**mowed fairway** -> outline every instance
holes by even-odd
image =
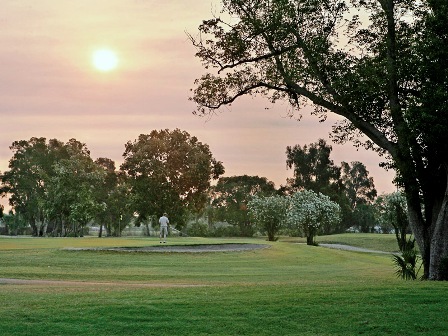
[[[230,239],[170,238],[168,245],[238,243],[269,244],[269,248],[240,252],[172,253],[124,252],[69,250],[65,248],[94,247],[125,247],[159,245],[157,238],[12,238],[2,237],[0,243],[0,335],[6,335],[221,335],[448,335],[448,284],[444,282],[405,282],[395,277],[390,255],[362,253],[307,246],[291,239],[270,243],[262,239]],[[368,240],[369,248],[376,248],[370,236],[354,235],[342,235],[340,241],[348,244],[352,236],[358,245]],[[381,235],[371,235],[379,239],[378,246],[387,245]],[[337,242],[337,235],[326,239]],[[4,279],[22,279],[20,282]]]

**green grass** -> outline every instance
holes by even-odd
[[[391,257],[387,255],[360,253],[294,244],[299,241],[284,238],[277,242],[269,243],[261,239],[227,239],[171,238],[168,244],[188,244],[249,242],[271,244],[270,248],[246,252],[222,252],[189,254],[91,251],[73,251],[62,249],[67,247],[124,246],[143,246],[160,244],[156,238],[0,238],[0,278],[39,279],[77,282],[53,284],[0,284],[0,335],[16,335],[200,335],[448,335],[448,323],[445,318],[448,312],[448,284],[444,282],[406,282],[395,278]],[[334,241],[378,250],[388,240],[382,235],[349,234],[318,238],[320,242],[332,237]]]

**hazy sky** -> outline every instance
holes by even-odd
[[[292,176],[292,171],[286,169],[286,146],[298,144],[303,145],[315,142],[321,137],[327,140],[332,122],[321,124],[314,117],[306,117],[300,122],[287,118],[288,108],[287,104],[279,104],[266,111],[267,102],[261,98],[241,100],[228,109],[210,119],[196,117],[191,113],[195,105],[188,100],[194,80],[204,72],[185,31],[194,35],[201,21],[219,13],[219,0],[186,1],[182,0],[81,0],[71,1],[49,0],[3,0],[0,15],[0,109],[2,124],[0,139],[0,171],[5,171],[12,154],[9,147],[14,140],[28,140],[32,137],[56,138],[65,142],[74,137],[90,148],[93,159],[106,156],[120,165],[125,143],[154,129],[177,128],[188,132],[209,146],[215,158],[223,162],[227,176],[246,174],[264,176],[279,186]],[[375,153],[354,149],[351,144],[340,146],[332,144],[333,150],[331,157],[338,166],[341,161],[361,161],[367,166],[379,192],[392,192],[394,188],[391,182],[394,174],[377,167],[380,160]],[[117,69],[106,73],[94,68],[91,61],[92,53],[99,48],[109,48],[118,55]]]

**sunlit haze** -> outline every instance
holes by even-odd
[[[201,118],[193,115],[194,105],[188,98],[195,79],[205,73],[185,32],[195,35],[202,20],[220,15],[220,0],[184,1],[136,1],[108,0],[90,1],[18,0],[3,2],[0,14],[0,71],[2,78],[0,85],[0,111],[3,125],[0,140],[0,171],[7,170],[12,153],[9,147],[15,140],[28,140],[32,137],[55,138],[64,142],[74,138],[86,144],[93,158],[106,157],[116,161],[117,168],[121,163],[125,143],[156,129],[183,129],[210,146],[213,156],[224,164],[227,176],[248,174],[266,177],[280,187],[293,172],[286,169],[286,146],[311,144],[321,138],[332,144],[329,135],[334,117],[321,124],[305,110],[299,112],[305,116],[299,121],[289,118],[289,105],[279,103],[273,106],[259,97],[241,99],[210,118]],[[393,172],[387,172],[378,166],[381,159],[374,153],[354,148],[352,144],[333,145],[331,157],[335,163],[358,161],[364,162],[374,180],[379,193],[393,191]],[[96,65],[93,52],[107,46],[107,55]]]
[[[116,53],[109,49],[99,49],[94,52],[92,56],[92,62],[95,68],[101,71],[106,72],[114,70],[117,66],[118,62],[118,59]]]

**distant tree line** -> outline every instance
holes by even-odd
[[[222,177],[225,166],[214,158],[208,146],[186,132],[177,129],[153,131],[125,144],[124,159],[118,170],[113,160],[106,158],[92,159],[85,144],[73,139],[65,143],[55,139],[36,138],[14,142],[11,147],[13,155],[9,162],[9,169],[1,175],[1,194],[8,197],[13,211],[2,219],[11,234],[17,234],[30,227],[33,236],[83,236],[89,224],[99,225],[99,235],[119,236],[127,225],[157,225],[157,217],[168,211],[172,223],[180,230],[192,235],[252,236],[256,233],[265,234],[273,241],[278,233],[306,236],[309,243],[314,243],[314,235],[340,233],[349,229],[364,232],[372,232],[380,228],[384,232],[399,231],[393,220],[399,216],[405,219],[407,214],[389,211],[389,218],[379,216],[390,206],[386,198],[378,197],[373,181],[362,162],[343,163],[338,168],[330,158],[332,148],[322,140],[302,147],[298,145],[286,149],[286,164],[293,172],[293,177],[277,189],[273,182],[258,176],[240,176]],[[212,187],[212,180],[218,180]],[[225,223],[221,227],[215,223]],[[262,214],[262,210],[271,212]]]
[[[360,232],[381,232],[385,233],[398,232],[403,226],[405,234],[409,233],[406,219],[407,213],[403,196],[400,192],[394,193],[401,201],[396,207],[400,213],[401,224],[396,224],[398,212],[392,210],[391,200],[395,198],[385,195],[377,195],[373,180],[363,163],[356,161],[350,163],[342,162],[340,166],[336,166],[330,157],[332,149],[323,139],[309,145],[286,147],[287,167],[293,170],[293,177],[287,180],[286,184],[276,189],[274,183],[264,177],[241,175],[243,176],[221,177],[210,192],[210,203],[207,208],[208,223],[196,223],[193,227],[194,234],[215,236],[224,234],[236,236],[251,236],[258,232],[266,235],[273,240],[277,234],[306,236],[310,243],[314,243],[314,236],[318,234],[331,234],[349,231]],[[298,216],[292,221],[292,213],[303,211],[298,208],[300,203],[312,204],[317,210],[319,203],[321,207],[328,203],[337,205],[338,210],[332,209],[335,221],[316,217],[315,228],[300,226]],[[276,196],[287,196],[294,200],[295,210],[289,202],[285,202]],[[269,220],[264,220],[268,213],[257,213],[256,207],[261,211],[267,211],[272,207],[269,213],[273,214]],[[231,225],[224,228],[220,225],[213,227],[213,223],[224,222]],[[296,199],[302,199],[299,203]],[[274,208],[279,210],[274,212]]]
[[[132,221],[138,226],[151,220],[165,211],[169,211],[171,222],[180,228],[184,225],[189,212],[200,213],[205,206],[211,180],[216,179],[225,172],[222,163],[213,158],[208,146],[186,132],[177,129],[153,131],[149,134],[142,134],[133,142],[129,141],[125,146],[124,161],[117,171],[113,160],[106,158],[92,159],[89,151],[85,144],[73,139],[65,143],[56,139],[34,138],[14,142],[10,148],[14,152],[9,162],[9,169],[1,175],[1,194],[8,197],[13,211],[4,221],[14,233],[25,227],[31,227],[33,236],[82,236],[88,224],[93,221],[100,226],[100,237],[104,226],[108,235],[119,236],[126,224]]]

